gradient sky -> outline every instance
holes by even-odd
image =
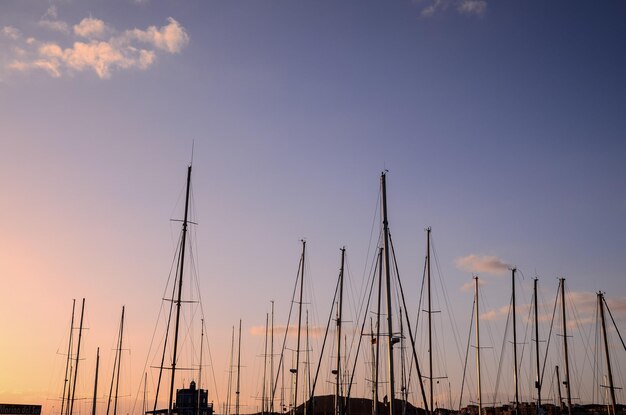
[[[520,268],[521,304],[529,304],[531,277],[538,276],[549,311],[559,276],[565,276],[572,298],[580,300],[581,321],[593,315],[593,292],[604,290],[619,324],[626,328],[626,115],[626,6],[625,2],[448,0],[382,1],[341,1],[5,0],[0,3],[0,273],[3,294],[0,309],[0,402],[43,403],[46,415],[57,410],[72,299],[87,298],[83,396],[90,395],[96,345],[102,347],[104,379],[109,377],[121,306],[126,304],[128,356],[125,411],[131,412],[174,252],[182,209],[185,172],[194,142],[193,214],[198,278],[219,393],[223,402],[232,326],[244,319],[242,413],[257,410],[263,336],[258,334],[271,300],[276,300],[276,324],[285,323],[303,236],[308,240],[312,316],[316,325],[324,325],[339,266],[339,247],[347,246],[353,292],[359,292],[365,281],[372,224],[376,214],[380,171],[388,169],[390,223],[401,271],[412,306],[416,307],[425,247],[424,227],[432,226],[443,279],[464,340],[473,293],[462,289],[474,271],[484,277],[483,295],[496,332],[506,319],[499,310],[509,304],[509,281],[500,269],[510,263]],[[448,349],[450,382],[458,384],[461,361]],[[626,363],[624,351],[614,359]]]

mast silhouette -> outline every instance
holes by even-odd
[[[427,227],[427,271],[428,305],[428,341],[429,347],[428,351],[429,357],[429,379],[430,399],[429,404],[430,414],[432,415],[434,410],[433,399],[434,401],[433,382],[434,377],[433,374],[433,361],[432,338],[432,300],[431,277],[430,245],[431,228]]]
[[[93,394],[92,407],[92,415],[96,415],[96,404],[97,392],[98,380],[99,360],[99,346],[97,349],[96,365],[95,372],[94,390]]]
[[[271,396],[269,404],[269,410],[272,414],[274,411],[274,393],[273,395],[272,390],[274,383],[274,360],[273,362],[274,354],[274,302],[275,301],[271,300],[271,315],[270,346],[270,396]]]
[[[516,321],[516,306],[515,283],[515,278],[516,268],[514,267],[511,269],[512,273],[512,310],[513,332],[513,340],[514,362],[514,373],[515,395],[515,414],[518,414],[519,406],[519,396],[518,373],[517,344]]]
[[[171,378],[168,405],[168,414],[172,413],[174,389],[175,387],[175,378],[177,355],[178,340],[180,319],[182,288],[186,242],[186,238],[188,223],[188,214],[189,206],[190,186],[192,166],[190,164],[188,167],[186,188],[185,207],[184,218],[182,228],[181,251],[179,266],[178,291],[176,305],[176,314],[173,351],[171,367]]]
[[[267,361],[268,335],[269,317],[266,312],[265,336],[263,357],[264,357],[263,377],[262,392],[262,409],[261,411],[264,415],[267,409],[266,400],[266,385],[267,381],[266,377],[267,371]]]
[[[388,361],[389,383],[389,393],[390,397],[389,402],[389,415],[395,415],[395,395],[394,372],[393,347],[393,329],[392,314],[391,291],[391,274],[389,250],[389,234],[387,210],[386,189],[386,171],[381,174],[382,196],[382,206],[383,222],[384,244],[385,275],[386,287],[387,326],[388,334],[387,338],[388,342]]]
[[[65,371],[63,393],[62,398],[61,415],[64,415],[65,404],[66,400],[66,389],[67,391],[67,400],[69,405],[70,391],[68,387],[68,373],[71,377],[71,371],[70,366],[72,348],[73,336],[74,324],[75,308],[76,300],[73,298],[72,313],[68,344],[68,350],[66,360],[66,366]]]
[[[480,354],[480,345],[479,314],[479,300],[478,296],[479,286],[479,280],[478,276],[474,276],[475,284],[475,315],[476,337],[476,349],[477,371],[478,403],[479,410],[477,415],[482,415],[482,392],[481,377]]]
[[[81,314],[79,328],[79,335],[78,339],[75,366],[75,370],[72,389],[72,393],[70,405],[70,409],[69,414],[72,415],[73,413],[74,402],[75,398],[76,384],[80,354],[81,338],[82,338],[83,322],[84,312],[85,298],[82,299]]]
[[[121,363],[122,342],[123,336],[124,320],[124,316],[125,308],[123,305],[118,336],[117,346],[116,350],[111,382],[106,414],[109,415],[111,400],[113,392],[113,386],[115,383],[115,387],[114,406],[113,415],[117,415],[117,404],[118,398],[119,382]]]
[[[343,293],[344,275],[345,251],[345,246],[341,250],[341,263],[340,274],[339,297],[337,316],[337,347],[336,370],[336,379],[335,402],[335,415],[343,415],[343,403],[341,397],[341,352],[342,320]]]
[[[537,415],[541,414],[540,413],[541,403],[541,388],[542,384],[540,364],[539,334],[538,327],[538,299],[537,292],[538,278],[535,278],[533,288],[534,286],[534,313],[535,335],[536,366],[536,376],[535,387],[537,390],[537,404],[536,411]]]
[[[566,387],[567,398],[568,414],[571,415],[571,392],[570,383],[569,360],[567,334],[566,308],[565,305],[565,278],[560,278],[560,282],[562,310],[562,324],[564,348],[565,366],[565,379],[563,383]]]
[[[297,413],[296,412],[297,404],[298,383],[299,373],[300,353],[301,335],[302,313],[303,289],[304,275],[305,259],[306,245],[306,241],[302,239],[302,246],[301,265],[300,269],[301,273],[300,278],[300,290],[299,299],[298,320],[297,341],[295,369],[292,369],[292,373],[294,373],[295,377],[294,383],[293,404],[293,414]]]
[[[616,401],[612,370],[609,352],[609,347],[607,337],[607,332],[605,323],[604,302],[604,297],[602,292],[597,292],[598,301],[598,305],[600,309],[600,313],[601,319],[602,329],[607,367],[609,385],[608,385],[611,401],[611,407],[612,415],[616,415]]]
[[[239,415],[240,411],[240,379],[241,357],[241,320],[240,318],[239,325],[238,348],[237,367],[236,394],[236,398],[235,415]]]

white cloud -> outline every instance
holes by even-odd
[[[458,268],[464,271],[475,273],[484,273],[496,275],[501,275],[507,272],[512,266],[495,256],[480,256],[473,254],[469,255],[456,259],[455,263]]]
[[[144,30],[136,29],[117,32],[103,21],[89,16],[73,26],[73,32],[66,32],[77,39],[70,44],[38,40],[32,37],[23,40],[18,29],[8,26],[3,29],[3,33],[17,44],[13,48],[13,60],[5,67],[13,71],[24,72],[33,69],[42,70],[53,77],[60,77],[77,72],[92,71],[101,79],[109,79],[114,71],[134,68],[144,71],[155,63],[158,52],[177,54],[189,43],[189,36],[181,24],[172,18],[168,18],[168,23],[161,27],[151,26]],[[39,24],[46,22],[63,23],[55,20],[46,20],[57,16],[56,8],[49,8]]]
[[[73,27],[74,33],[79,36],[89,39],[100,38],[106,34],[110,30],[103,21],[99,19],[89,17],[81,20],[81,22]]]
[[[131,38],[135,38],[140,41],[152,44],[156,47],[171,53],[178,53],[189,43],[189,36],[181,25],[174,19],[170,17],[167,25],[157,29],[156,26],[151,26],[145,30],[135,29],[126,33]]]
[[[13,40],[15,40],[19,39],[21,35],[20,31],[16,28],[11,26],[5,26],[2,31],[3,35]]]
[[[463,0],[457,7],[458,11],[463,14],[474,15],[482,16],[486,9],[487,5],[486,1],[482,0]]]

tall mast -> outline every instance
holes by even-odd
[[[199,391],[201,389],[202,373],[202,362],[203,352],[204,332],[204,319],[201,319],[201,339],[200,352],[200,356],[199,369],[197,386]]]
[[[83,297],[82,302],[81,311],[81,315],[79,329],[79,334],[77,347],[77,351],[75,365],[75,370],[72,389],[72,393],[70,405],[70,410],[69,414],[72,415],[73,413],[73,409],[75,397],[76,383],[80,353],[81,340],[82,336],[83,323],[84,311],[85,300]]]
[[[513,340],[514,362],[514,373],[515,395],[515,414],[517,414],[519,409],[519,397],[518,374],[517,345],[516,322],[516,306],[515,283],[515,278],[516,268],[511,268],[512,274],[512,310],[513,332]]]
[[[609,353],[609,348],[607,338],[607,334],[605,322],[604,306],[603,295],[601,292],[598,292],[598,305],[600,308],[600,314],[601,318],[602,328],[605,350],[605,355],[606,359],[608,376],[609,386],[609,391],[611,399],[611,404],[612,414],[615,415],[616,413],[616,405],[615,390],[613,382],[612,368]]]
[[[121,362],[122,342],[124,319],[124,307],[123,307],[121,316],[116,350],[109,394],[106,414],[109,415],[111,401],[113,394],[113,385],[116,384],[114,399],[114,409],[113,414],[116,415],[117,407],[118,389],[119,385],[120,369]]]
[[[231,404],[232,386],[233,362],[234,350],[234,327],[233,325],[231,335],[231,347],[229,363],[229,373],[228,382],[227,395],[225,413],[227,415],[231,414],[230,413]]]
[[[541,414],[540,413],[541,403],[541,386],[542,381],[541,377],[540,360],[539,337],[538,322],[538,294],[537,290],[538,280],[536,277],[534,280],[534,312],[535,334],[535,341],[536,363],[536,377],[535,386],[537,390],[537,415]]]
[[[64,415],[64,408],[66,400],[66,388],[68,393],[67,398],[69,404],[69,402],[68,373],[71,375],[70,366],[73,336],[74,324],[75,306],[76,300],[73,298],[72,313],[68,344],[68,350],[67,354],[64,381],[63,394],[62,398],[61,415]]]
[[[477,363],[478,397],[478,404],[479,408],[478,415],[482,415],[482,394],[481,377],[480,354],[480,345],[479,314],[479,300],[478,296],[479,282],[478,276],[474,276],[475,284],[475,314],[476,336],[476,357]]]
[[[95,372],[94,390],[92,404],[92,415],[96,415],[96,406],[97,390],[98,380],[99,360],[99,346],[97,349],[96,365]]]
[[[117,407],[118,399],[119,385],[121,366],[121,362],[122,350],[123,340],[124,320],[125,306],[123,306],[121,320],[120,324],[119,345],[119,349],[117,371],[116,387],[115,394],[114,408],[113,415],[117,415]]]
[[[568,350],[567,333],[566,311],[565,302],[565,278],[561,278],[560,281],[562,309],[562,315],[563,337],[564,345],[565,367],[565,379],[563,383],[566,385],[568,413],[571,415],[571,392],[570,383],[569,360]]]
[[[171,377],[168,408],[168,413],[172,414],[173,397],[175,385],[175,375],[177,356],[177,352],[179,328],[181,306],[182,286],[184,266],[187,228],[188,224],[188,211],[189,207],[190,185],[192,167],[190,164],[188,167],[186,189],[185,207],[184,218],[182,228],[181,253],[179,267],[178,290],[176,305],[176,315],[174,337],[174,346],[173,348]]]
[[[298,381],[299,375],[300,349],[301,334],[303,289],[304,276],[305,258],[306,241],[302,239],[302,250],[300,272],[301,270],[300,283],[299,308],[298,315],[297,345],[296,352],[295,373],[294,371],[295,378],[294,382],[293,403],[293,414],[295,414],[297,406]]]
[[[240,318],[239,325],[238,350],[237,367],[236,394],[236,400],[235,415],[239,415],[240,405],[240,379],[241,357],[241,320]]]
[[[147,402],[146,398],[147,392],[147,372],[144,372],[144,382],[143,395],[142,414],[146,415],[145,414],[147,411]]]
[[[265,414],[266,410],[267,410],[266,405],[266,385],[267,381],[266,377],[267,371],[267,359],[268,335],[269,317],[267,313],[266,314],[265,336],[264,351],[263,355],[264,359],[263,375],[262,394],[262,414]]]
[[[274,344],[274,302],[275,301],[271,300],[271,322],[270,339],[271,337],[270,346],[270,392],[273,388],[274,382],[273,374],[274,368],[274,364],[273,360],[274,356],[274,348],[273,350]],[[274,395],[271,391],[270,394],[271,398],[269,404],[269,410],[272,414],[274,411]]]
[[[428,327],[429,357],[429,379],[430,399],[429,404],[430,414],[432,415],[434,410],[433,399],[434,401],[433,382],[433,361],[432,338],[432,301],[431,278],[430,244],[431,227],[427,227],[427,274],[428,296]]]
[[[387,308],[388,352],[389,387],[390,402],[389,411],[389,415],[395,415],[395,395],[394,372],[393,347],[393,331],[392,314],[391,291],[391,272],[389,258],[389,234],[387,210],[386,189],[386,174],[384,171],[381,176],[382,192],[382,205],[383,221],[384,243],[385,274],[386,282],[386,304]]]
[[[342,315],[343,293],[344,274],[345,252],[345,246],[341,250],[340,284],[339,287],[339,299],[337,315],[337,347],[336,370],[336,380],[335,403],[335,415],[342,415],[343,411],[343,403],[341,397],[340,382],[341,384],[341,357]]]

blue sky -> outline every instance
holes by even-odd
[[[27,387],[41,365],[50,365],[64,332],[72,298],[86,297],[92,325],[92,345],[113,341],[118,308],[124,303],[134,329],[135,373],[142,364],[170,263],[177,229],[168,219],[180,216],[184,172],[194,143],[194,199],[200,284],[207,310],[220,310],[219,317],[206,312],[216,360],[227,361],[231,326],[243,317],[245,329],[262,325],[272,298],[284,321],[302,237],[307,237],[319,320],[323,324],[337,272],[340,247],[346,244],[355,287],[362,284],[381,171],[389,168],[390,221],[402,272],[410,289],[417,293],[425,246],[423,228],[432,226],[446,285],[458,316],[466,315],[473,298],[459,288],[478,270],[459,269],[458,258],[490,256],[521,268],[526,286],[538,274],[547,299],[556,291],[556,277],[567,276],[569,289],[578,295],[604,290],[617,307],[626,303],[624,248],[626,244],[626,119],[623,115],[626,96],[625,4],[619,2],[397,1],[80,1],[54,1],[3,1],[0,8],[0,162],[2,246],[0,278],[15,294],[0,306],[2,316],[27,308],[20,319],[1,318],[2,331],[16,332],[21,342],[2,339],[1,373],[18,370],[10,356],[41,333],[53,340],[30,349],[31,362],[17,382],[0,379],[0,397],[8,401],[41,401],[55,386],[52,378]],[[485,273],[485,293],[494,311],[508,304],[508,279]],[[250,373],[253,369],[259,350],[247,350]],[[258,346],[262,338],[246,333],[250,345]],[[250,379],[246,397],[259,387]],[[132,373],[133,390],[140,376]]]

